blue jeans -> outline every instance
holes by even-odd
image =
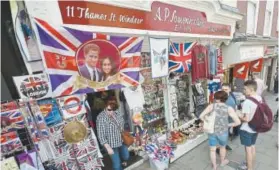
[[[127,146],[123,144],[122,146],[117,148],[113,148],[114,154],[110,155],[112,162],[112,164],[113,170],[123,170],[122,165],[122,161],[120,160],[126,161],[128,160],[130,155],[129,156],[129,152]],[[121,159],[120,157],[121,154]]]

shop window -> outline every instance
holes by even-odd
[[[248,2],[247,11],[247,33],[250,34],[255,34],[256,30],[257,20],[257,6],[258,6],[256,2],[252,1],[248,1],[247,4]]]
[[[266,8],[265,16],[264,31],[263,35],[266,36],[270,36],[272,25],[273,12],[274,2],[273,0],[269,0],[271,1],[267,1]]]

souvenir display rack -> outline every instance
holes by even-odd
[[[52,167],[58,170],[69,170],[67,169],[76,170],[80,169],[87,170],[100,170],[104,166],[102,162],[102,156],[100,152],[96,137],[92,129],[88,125],[88,121],[86,116],[85,95],[75,95],[73,96],[68,96],[55,99],[45,99],[37,101],[35,100],[26,99],[17,103],[13,102],[17,108],[12,110],[3,109],[6,104],[1,104],[1,117],[6,120],[7,118],[7,122],[11,121],[13,125],[9,125],[4,128],[4,130],[20,127],[22,129],[26,126],[28,133],[24,135],[27,140],[30,137],[29,147],[22,146],[21,140],[17,137],[16,131],[12,131],[8,133],[14,133],[8,138],[1,138],[1,156],[6,156],[5,151],[6,151],[5,146],[14,147],[18,148],[9,148],[14,152],[18,150],[25,150],[18,155],[14,155],[20,164],[19,166],[25,162],[22,155],[25,154],[25,157],[34,157],[29,166],[33,167],[38,164],[36,169],[43,170]],[[68,123],[74,121],[78,121],[87,128],[87,134],[85,139],[76,144],[69,144],[64,137],[64,128]],[[7,123],[2,121],[0,126],[4,127]],[[13,162],[13,167],[17,166],[15,162]],[[12,116],[18,116],[15,120]],[[10,112],[13,113],[10,117]],[[7,142],[12,143],[7,145]],[[6,135],[3,133],[2,137]],[[33,161],[37,162],[35,165]],[[10,158],[8,161],[12,161]]]

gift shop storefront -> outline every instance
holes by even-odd
[[[73,169],[112,169],[112,164],[106,150],[103,146],[103,138],[98,125],[99,118],[103,113],[106,99],[115,97],[119,106],[118,112],[124,117],[124,128],[132,134],[135,142],[129,147],[130,157],[126,169],[132,169],[142,163],[144,159],[149,158],[152,166],[161,167],[166,167],[183,155],[207,139],[197,118],[210,101],[208,96],[218,90],[218,86],[213,85],[213,77],[222,71],[222,54],[220,48],[221,43],[227,44],[232,38],[235,22],[243,17],[239,13],[224,10],[218,2],[204,2],[200,1],[178,2],[174,5],[159,1],[138,3],[113,1],[109,2],[70,1],[38,2],[27,1],[25,4],[35,36],[35,40],[42,60],[42,74],[30,75],[26,77],[13,77],[22,99],[17,102],[17,106],[27,123],[36,125],[40,123],[44,125],[35,129],[40,132],[36,138],[34,130],[26,129],[31,135],[30,143],[37,146],[34,152],[39,155],[42,167],[51,166],[64,170]],[[72,129],[78,129],[74,135]],[[52,152],[47,153],[49,147]],[[108,124],[107,129],[112,125]]]
[[[272,75],[274,76],[277,64],[275,55],[276,57],[275,46],[271,44],[277,43],[273,39],[255,38],[243,37],[241,38],[234,38],[232,42],[227,46],[222,46],[222,51],[224,58],[224,67],[228,70],[227,77],[228,82],[233,83],[236,91],[239,92],[243,92],[243,84],[245,80],[251,78],[253,72],[257,72],[259,77],[263,80],[268,87],[270,89],[274,81]]]

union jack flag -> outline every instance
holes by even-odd
[[[192,49],[196,44],[196,42],[182,43],[175,43],[171,42],[170,46],[169,63],[169,71],[172,72],[181,72],[179,73],[185,72],[189,72],[191,71],[192,53]]]
[[[71,158],[69,155],[65,155],[65,156],[60,157],[56,159],[55,160],[55,167],[60,170],[79,170],[76,159],[75,158]]]
[[[17,132],[13,131],[15,132],[11,132],[7,133],[1,135],[1,153],[5,155],[5,154],[9,154],[10,152],[22,149],[22,144],[20,139],[17,134]]]
[[[14,131],[18,129],[20,129],[24,128],[25,122],[24,123],[24,118],[21,112],[17,109],[15,110],[13,110],[5,112],[1,112],[0,115],[3,118],[4,117],[8,118],[10,125],[8,125],[5,127],[1,129],[1,133],[4,133]]]
[[[100,34],[82,30],[76,30],[65,26],[55,27],[52,26],[48,23],[35,17],[35,21],[37,28],[40,41],[40,48],[43,54],[43,60],[46,67],[46,71],[49,75],[53,93],[54,96],[62,96],[74,94],[87,93],[106,90],[109,89],[116,89],[131,86],[139,85],[140,57],[140,53],[143,41],[143,37],[128,37],[116,36]],[[103,87],[93,88],[85,87],[87,88],[77,88],[74,84],[79,73],[75,55],[81,45],[93,39],[105,40],[116,46],[120,52],[120,69],[119,73],[121,78],[121,84],[117,83]]]

